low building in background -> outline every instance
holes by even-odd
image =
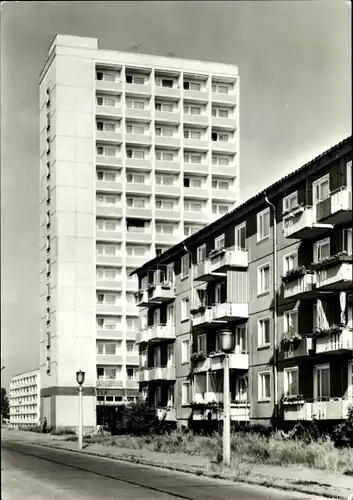
[[[40,424],[40,369],[36,370],[30,371],[12,377],[10,384],[9,397],[10,419],[10,424],[14,427],[18,428],[23,427],[27,427]]]
[[[141,397],[156,406],[166,419],[175,420],[181,425],[223,418],[223,356],[220,350],[217,332],[225,328],[232,329],[235,335],[235,351],[230,355],[231,379],[231,417],[233,421],[270,424],[273,420],[292,423],[298,420],[339,421],[347,417],[348,406],[353,403],[352,258],[352,142],[350,137],[247,201],[229,213],[137,269],[140,290],[136,295],[140,311],[141,330],[137,337],[140,359],[139,381]]]

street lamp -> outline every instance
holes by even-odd
[[[83,413],[82,396],[83,388],[82,386],[84,382],[85,377],[85,373],[81,370],[80,370],[76,372],[76,376],[77,382],[79,386],[78,391],[79,389],[79,417],[78,438],[78,446],[79,450],[82,450],[83,446]]]
[[[218,333],[221,349],[225,353],[223,365],[224,372],[223,377],[224,381],[223,392],[223,463],[229,466],[230,462],[230,413],[230,392],[229,369],[229,353],[234,352],[234,333],[228,329],[222,329]]]

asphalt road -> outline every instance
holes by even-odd
[[[30,444],[26,444],[6,439],[1,443],[2,489],[1,500],[123,500],[127,499],[142,500],[264,500],[309,500],[311,496],[298,493],[281,492],[276,490],[212,479],[157,468],[48,448]]]

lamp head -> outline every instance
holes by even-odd
[[[227,329],[223,329],[219,331],[218,332],[219,340],[220,342],[221,350],[226,353],[230,353],[233,352],[235,347],[234,342],[234,334],[231,330]]]
[[[85,372],[84,372],[81,370],[80,370],[76,372],[77,383],[80,385],[82,385],[84,383],[85,377]]]

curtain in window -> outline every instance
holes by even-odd
[[[319,298],[317,301],[317,327],[320,329],[327,330],[330,326],[327,320],[327,319],[323,306],[322,302]]]
[[[342,325],[346,325],[346,317],[345,313],[346,307],[346,293],[341,291],[339,296],[340,298],[340,304],[341,310],[340,317],[340,321]]]

